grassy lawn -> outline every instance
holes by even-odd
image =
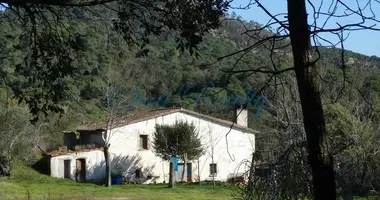
[[[223,185],[219,185],[214,189],[209,185],[186,184],[176,185],[179,187],[172,189],[166,188],[166,185],[159,184],[155,185],[118,185],[107,188],[93,184],[83,183],[76,183],[72,181],[53,178],[49,176],[39,174],[38,172],[26,167],[17,167],[14,171],[14,177],[7,179],[0,179],[0,199],[25,199],[28,195],[33,199],[64,199],[68,198],[73,199],[91,199],[97,197],[109,198],[114,197],[125,197],[134,200],[174,200],[182,199],[211,200],[215,199],[226,200],[234,199],[233,195],[237,193],[237,189],[230,186]]]

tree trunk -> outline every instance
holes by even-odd
[[[313,184],[313,195],[315,200],[329,200],[336,199],[336,189],[333,165],[333,159],[328,147],[327,136],[320,94],[317,85],[315,78],[317,73],[315,67],[312,63],[310,51],[311,44],[310,41],[310,33],[307,21],[307,17],[305,0],[288,0],[288,9],[289,29],[293,54],[294,64],[297,80],[303,115],[304,124],[308,145],[308,160],[312,170]]]
[[[106,187],[110,187],[111,185],[111,175],[110,160],[109,145],[106,145],[104,148],[105,166],[106,164],[105,169],[106,167],[105,172],[105,183]]]
[[[199,184],[201,187],[201,182],[200,169],[200,165],[199,156],[198,158],[198,172]]]
[[[1,158],[0,156],[0,176],[9,176],[11,175],[11,171],[9,166],[7,166],[7,162],[6,162],[5,158]]]
[[[215,189],[215,170],[214,173],[212,176],[213,189]],[[212,148],[212,154],[211,159],[212,157],[212,162],[214,165],[214,155],[213,146]]]
[[[187,167],[186,163],[187,161],[185,156],[184,158],[184,164],[181,177],[182,182],[183,182],[185,181],[185,177],[186,165]]]
[[[213,189],[215,189],[215,175],[213,175],[212,179],[213,185]]]
[[[174,188],[175,184],[174,177],[174,162],[171,161],[170,163],[169,170],[169,188]]]
[[[253,181],[254,177],[255,165],[254,166],[255,155],[254,151],[252,154],[250,170],[249,169],[249,174],[247,187],[247,191],[246,193],[247,197],[252,197],[254,187],[253,189],[253,187],[254,179]]]

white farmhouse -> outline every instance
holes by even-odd
[[[117,120],[112,130],[114,134],[110,140],[110,148],[112,172],[122,174],[126,181],[139,181],[143,183],[161,183],[169,181],[169,161],[163,160],[155,155],[151,142],[156,123],[169,125],[174,124],[176,120],[183,120],[194,124],[198,130],[206,153],[196,160],[189,161],[186,165],[180,162],[176,180],[182,175],[181,171],[185,169],[185,181],[209,181],[214,176],[215,180],[225,181],[229,178],[247,171],[246,162],[250,160],[255,148],[255,131],[247,127],[247,110],[238,110],[237,124],[229,121],[219,119],[181,108],[174,109],[163,109],[140,113],[136,115]],[[102,133],[105,129],[105,123],[78,128],[77,132],[64,132],[64,144],[68,150],[51,154],[50,169],[53,177],[74,179],[80,181],[102,181],[105,177],[105,168],[104,155],[101,147],[103,146]]]

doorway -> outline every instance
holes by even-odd
[[[178,166],[178,170],[176,174],[176,181],[178,182],[182,181],[182,174],[185,169],[184,179],[184,181],[188,182],[192,182],[192,163],[187,163],[185,168],[184,170],[184,163],[179,163]]]
[[[64,178],[66,179],[70,179],[71,177],[71,172],[70,174],[71,170],[71,160],[64,160]]]
[[[76,181],[80,182],[84,182],[86,179],[86,164],[85,159],[77,159],[76,162]]]

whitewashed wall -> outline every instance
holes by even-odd
[[[86,180],[100,180],[104,178],[104,156],[103,151],[99,150],[94,150],[96,151],[82,152],[73,153],[66,155],[52,157],[50,161],[51,172],[51,176],[59,178],[64,178],[64,160],[70,160],[70,169],[71,179],[75,180],[76,164],[76,159],[84,159],[86,160],[85,164],[86,168]]]
[[[139,150],[139,135],[144,134],[149,135],[149,143],[151,143],[156,124],[165,124],[170,125],[174,124],[176,120],[182,120],[194,123],[198,130],[203,144],[206,150],[206,154],[200,157],[198,167],[198,160],[192,162],[193,179],[197,179],[198,175],[198,168],[199,168],[201,180],[209,180],[209,165],[211,163],[211,156],[214,152],[214,163],[217,163],[217,172],[216,180],[224,181],[230,176],[237,173],[246,171],[244,160],[250,160],[255,144],[255,138],[253,134],[234,129],[230,130],[229,125],[220,125],[210,121],[204,120],[186,113],[178,112],[156,118],[128,125],[112,130],[112,134],[110,151],[113,159],[113,169],[123,171],[124,175],[129,179],[133,179],[135,175],[135,170],[141,168],[144,175],[150,174],[154,176],[160,176],[155,182],[168,182],[169,178],[169,163],[155,156],[151,144],[148,145],[149,150]],[[63,165],[63,160],[67,158],[73,159],[72,164],[75,170],[75,160],[81,156],[86,159],[86,165],[89,171],[85,174],[89,174],[88,179],[96,179],[104,177],[104,171],[101,170],[104,165],[98,165],[104,161],[103,152],[90,152],[78,153],[78,155],[59,156],[51,159],[52,176],[63,178],[63,168],[57,165]],[[94,165],[102,166],[94,171]],[[230,131],[227,137],[228,143],[226,141],[226,134]],[[214,151],[212,153],[212,147],[214,147]]]

